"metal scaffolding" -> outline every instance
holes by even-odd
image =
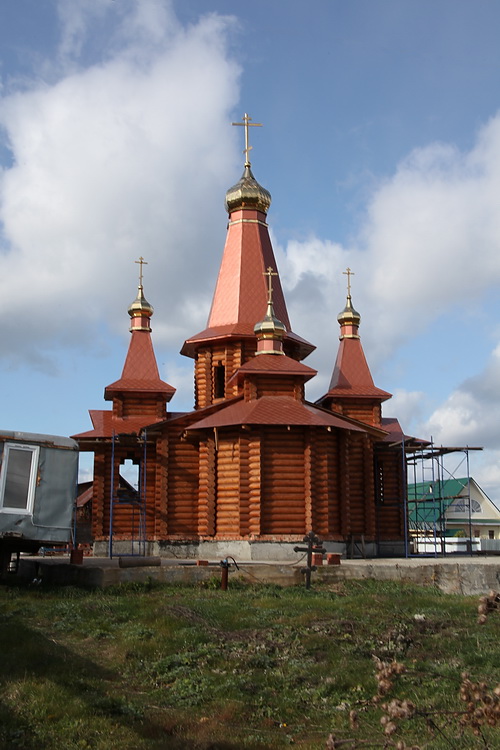
[[[479,447],[435,447],[432,441],[420,446],[413,444],[405,447],[406,462],[407,490],[405,494],[405,515],[407,532],[406,541],[406,557],[441,557],[451,554],[473,554],[472,517],[472,509],[470,491],[470,451],[483,450]],[[445,512],[459,497],[467,513],[467,534],[463,537],[450,537],[446,525]],[[455,487],[459,470],[463,478],[465,464],[466,483],[460,485],[466,492],[450,493],[449,487]],[[453,454],[460,454],[459,462],[451,469],[446,465],[445,458]]]

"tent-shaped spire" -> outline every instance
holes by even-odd
[[[257,182],[252,172],[249,159],[248,128],[254,124],[246,114],[242,123],[233,123],[245,126],[246,159],[242,178],[226,192],[226,206],[229,216],[227,236],[215,291],[206,329],[185,341],[181,354],[193,357],[199,346],[222,340],[241,339],[254,340],[254,325],[265,316],[268,302],[268,292],[265,273],[269,267],[276,269],[276,263],[266,220],[271,200],[270,193]],[[286,327],[285,350],[294,350],[294,355],[302,359],[314,349],[313,345],[299,337],[292,331],[281,284],[278,275],[274,283],[273,303],[276,316]]]
[[[120,379],[107,386],[105,390],[105,400],[112,400],[119,394],[133,393],[138,394],[157,394],[166,402],[170,401],[175,392],[174,388],[160,378],[152,342],[150,320],[153,314],[154,309],[145,298],[142,281],[142,267],[145,262],[141,256],[139,261],[141,269],[137,296],[130,306],[128,312],[131,319],[131,337],[128,352]]]
[[[317,401],[324,406],[333,406],[351,400],[367,400],[377,405],[390,398],[391,394],[376,387],[366,360],[359,335],[360,315],[353,306],[351,297],[350,278],[353,273],[349,267],[345,272],[348,277],[348,289],[346,305],[338,316],[338,321],[340,325],[340,342],[336,360],[328,392]]]
[[[140,264],[140,275],[137,296],[128,309],[131,322],[131,338],[121,377],[105,388],[104,399],[113,402],[113,410],[90,410],[93,429],[73,436],[80,441],[80,446],[92,444],[96,439],[109,438],[118,434],[136,434],[147,425],[164,420],[167,414],[166,405],[175,393],[175,389],[160,378],[152,342],[150,320],[153,314],[153,306],[145,299],[142,281],[142,267],[145,262],[142,257],[136,262]]]

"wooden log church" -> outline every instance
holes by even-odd
[[[208,557],[231,554],[242,559],[296,559],[293,548],[307,532],[314,531],[329,551],[344,551],[356,542],[372,555],[403,554],[405,534],[404,503],[406,480],[404,453],[405,437],[396,419],[382,417],[382,405],[391,395],[374,385],[359,336],[360,316],[352,304],[349,268],[347,272],[347,303],[339,316],[340,344],[328,392],[313,404],[305,399],[305,385],[317,372],[302,362],[315,347],[292,330],[268,231],[267,218],[271,194],[256,181],[249,162],[248,127],[252,124],[245,114],[246,161],[241,179],[225,194],[229,218],[226,242],[206,329],[186,339],[180,353],[193,359],[195,394],[194,410],[179,414],[167,408],[176,390],[160,378],[152,342],[150,320],[154,310],[144,297],[142,263],[137,297],[129,308],[131,338],[121,377],[105,388],[104,396],[113,408],[90,412],[93,429],[74,436],[82,451],[94,452],[94,474],[91,492],[91,532],[95,553],[138,553]],[[122,468],[129,463],[137,468],[137,483],[125,480]]]

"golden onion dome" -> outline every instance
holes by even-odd
[[[342,325],[349,325],[360,326],[361,317],[359,313],[353,308],[350,294],[348,294],[347,299],[346,305],[343,311],[338,314],[337,318],[338,322]]]
[[[254,332],[258,338],[271,338],[279,340],[283,339],[287,330],[285,325],[275,316],[272,302],[268,302],[266,314],[262,321],[258,322],[254,327]]]
[[[132,302],[128,309],[128,312],[131,318],[135,317],[144,316],[150,317],[153,315],[154,309],[152,305],[145,299],[142,285],[139,285],[136,299]]]
[[[267,213],[271,204],[271,194],[256,181],[254,177],[249,164],[247,164],[240,180],[226,192],[226,208],[229,213],[241,208],[252,208]]]

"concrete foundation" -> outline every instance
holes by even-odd
[[[218,560],[232,557],[239,561],[251,561],[296,562],[299,556],[293,549],[298,545],[303,545],[302,537],[295,540],[283,542],[279,541],[216,540],[218,541],[205,540],[186,542],[164,541],[145,543],[145,556],[158,556],[163,558],[189,560],[205,559]],[[118,541],[113,543],[113,556],[131,554],[131,545],[129,541]],[[94,556],[108,556],[108,542],[95,542],[93,546]],[[322,545],[330,551],[344,554],[347,546],[342,543],[329,543]]]
[[[185,542],[167,541],[145,542],[145,555],[173,559],[193,560],[200,559],[211,559],[220,560],[230,556],[240,561],[284,562],[296,562],[299,556],[294,550],[295,546],[303,546],[303,538],[299,537],[293,541],[231,540],[205,540]],[[371,558],[405,557],[404,541],[364,542],[357,541],[353,543],[321,541],[321,544],[328,553],[337,553],[353,559]],[[137,542],[133,547],[130,541],[114,541],[113,546],[113,556],[127,555],[139,549]],[[93,555],[100,557],[108,556],[109,548],[107,541],[93,543]]]
[[[414,583],[418,585],[433,586],[448,594],[475,595],[487,594],[491,590],[500,591],[500,558],[457,557],[453,558],[420,559],[416,558],[399,560],[347,561],[342,560],[341,566],[332,567],[328,576],[329,580],[367,579],[396,581]],[[324,568],[320,573],[322,578],[324,573]]]
[[[340,560],[340,564],[328,565],[327,560],[312,573],[312,586],[320,582],[333,584],[352,579],[368,579],[405,582],[436,587],[447,594],[474,595],[486,594],[491,590],[500,591],[500,557],[459,557],[453,558],[382,560]],[[173,583],[195,583],[212,580],[220,580],[221,574],[220,560],[209,559],[206,565],[198,566],[194,560],[154,558],[151,565],[145,565],[145,558],[137,558],[137,563],[126,557],[126,565],[120,565],[120,557],[110,558],[85,557],[82,565],[71,564],[69,557],[63,558],[46,558],[22,557],[17,579],[27,582],[35,581],[52,585],[78,585],[94,587],[104,587],[132,581],[145,582],[149,580]],[[229,588],[232,580],[239,579],[253,584],[272,583],[284,586],[303,585],[304,579],[303,571],[304,561],[297,562],[297,554],[293,565],[277,561],[261,562],[245,561],[237,557],[238,569],[231,564],[229,575]]]

